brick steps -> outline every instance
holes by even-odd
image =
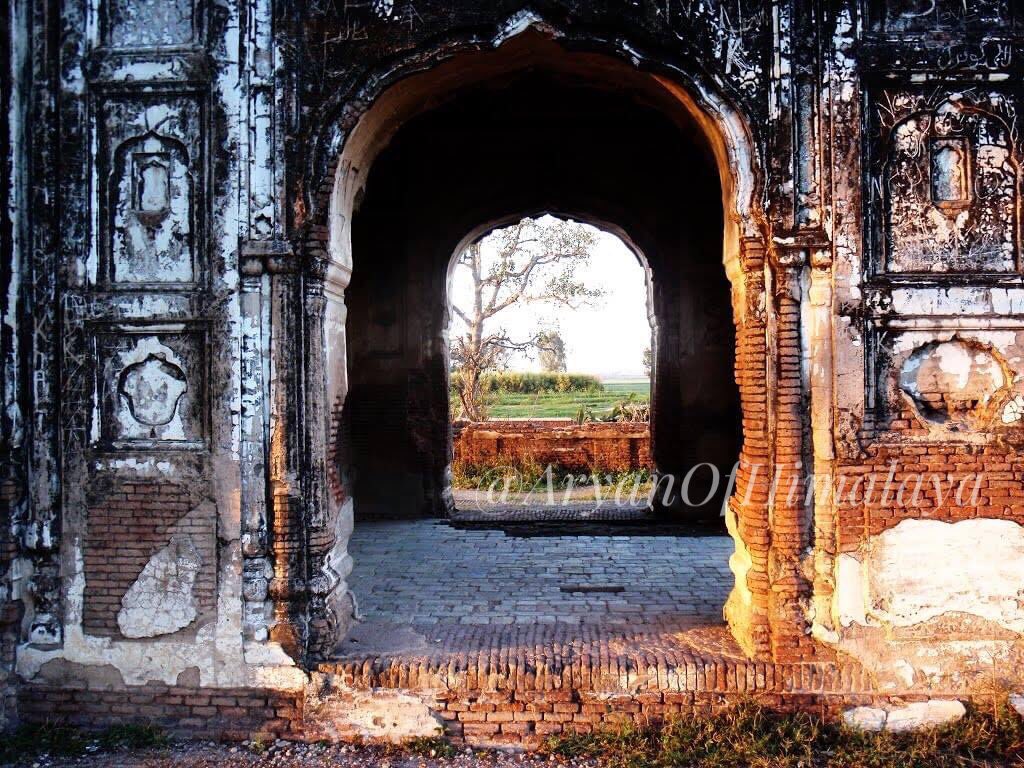
[[[407,690],[433,690],[439,687],[466,689],[499,689],[533,691],[564,689],[616,693],[641,691],[694,691],[751,694],[764,692],[839,693],[871,692],[870,680],[860,667],[828,661],[780,664],[747,660],[724,626],[700,627],[682,631],[657,627],[614,627],[554,624],[499,626],[442,627],[426,636],[427,648],[403,652],[352,652],[319,664],[317,670],[337,677],[342,684],[356,688],[399,688]]]
[[[616,627],[555,625],[437,629],[424,638],[427,647],[408,652],[352,653],[317,665],[317,676],[330,687],[385,696],[387,691],[418,696],[443,723],[449,737],[477,746],[535,746],[547,736],[614,726],[625,721],[649,724],[677,714],[712,711],[750,697],[780,709],[808,709],[833,715],[848,707],[878,701],[868,677],[859,666],[829,662],[778,664],[751,661],[744,656],[724,626],[709,626],[680,631],[658,627]]]

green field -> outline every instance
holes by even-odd
[[[496,393],[490,402],[489,417],[493,419],[514,418],[574,418],[582,404],[593,409],[596,416],[607,415],[615,404],[627,398],[632,391],[638,401],[648,401],[650,393],[650,383],[644,379],[635,381],[624,381],[604,382],[604,391],[590,393],[576,392],[533,394]]]

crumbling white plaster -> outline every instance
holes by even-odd
[[[1010,706],[1019,714],[1024,718],[1024,694],[1011,694],[1008,698]]]
[[[867,608],[868,600],[865,590],[865,583],[861,569],[861,562],[856,558],[847,554],[842,554],[836,559],[836,581],[837,587],[834,598],[835,610],[839,622],[843,627],[854,623],[862,625],[867,625]]]
[[[956,339],[944,342],[927,344],[917,349],[906,359],[900,372],[900,386],[924,419],[934,422],[971,426],[971,417],[985,414],[987,407],[1001,396],[1007,383],[1003,362],[993,351]]]
[[[429,707],[426,698],[390,689],[359,690],[336,685],[335,680],[327,676],[316,674],[308,690],[304,710],[304,720],[307,738],[344,739],[356,738],[401,743],[413,738],[438,736],[443,730],[443,721]]]
[[[843,555],[837,561],[834,608],[841,626],[862,625],[909,627],[947,614],[956,613],[980,617],[1014,632],[1024,632],[1024,527],[1010,520],[975,519],[951,523],[929,520],[907,520],[869,540],[862,548],[861,556]]]
[[[194,638],[171,637],[154,639],[143,642],[87,635],[82,628],[85,582],[81,542],[76,539],[71,545],[72,561],[69,566],[65,597],[65,639],[62,647],[50,649],[23,643],[17,650],[16,671],[24,680],[33,680],[47,662],[56,659],[87,666],[112,666],[120,673],[126,685],[143,685],[155,681],[174,686],[182,673],[196,669],[199,673],[199,684],[204,687],[261,687],[282,690],[300,690],[307,684],[307,676],[277,644],[268,643],[266,653],[247,656],[251,649],[244,646],[241,628],[241,553],[237,539],[221,547],[216,622],[199,627]]]
[[[186,627],[194,621],[197,614],[196,599],[193,590],[202,561],[189,536],[175,535],[166,546],[154,555],[122,598],[122,606],[118,616],[118,625],[123,635],[130,638],[150,637],[171,633]]]
[[[751,636],[750,627],[752,621],[753,597],[747,583],[747,576],[752,566],[752,559],[749,551],[739,532],[737,518],[732,509],[727,509],[725,516],[727,530],[734,542],[735,549],[729,560],[729,567],[734,576],[734,584],[723,610],[724,615],[734,635],[748,654],[752,655],[754,649],[749,640]]]
[[[860,706],[844,712],[843,717],[844,723],[848,726],[859,730],[870,731],[879,731],[884,728],[887,714],[885,710],[876,707]]]
[[[141,370],[140,366],[166,366],[167,372],[158,369],[151,385],[140,375],[135,376],[127,385],[147,382],[147,386],[137,387],[133,394],[143,395],[136,404],[131,398],[132,391],[122,391],[124,387],[118,386],[116,410],[113,415],[119,422],[119,434],[130,437],[149,438],[159,426],[160,438],[170,440],[186,440],[185,428],[179,406],[180,397],[188,390],[187,365],[171,348],[161,343],[158,336],[140,336],[132,348],[118,353],[118,360],[116,368],[118,372]],[[92,441],[98,440],[101,434],[99,405],[93,408],[92,429]],[[147,423],[142,415],[151,411],[160,423]]]

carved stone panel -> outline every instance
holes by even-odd
[[[142,98],[126,101],[110,101],[103,105],[104,119],[100,127],[104,151],[101,157],[103,192],[100,202],[101,214],[102,263],[98,265],[100,282],[118,286],[191,286],[198,282],[197,246],[200,242],[203,156],[201,139],[202,108],[194,97],[174,96],[161,100]]]
[[[1017,270],[1020,182],[1016,148],[1015,112],[1009,100],[1000,94],[962,93],[935,100],[900,93],[883,95],[884,101],[879,106],[880,158],[873,171],[878,175],[875,202],[881,209],[877,218],[881,268],[892,273],[1003,273]]]
[[[205,384],[205,359],[203,334],[196,331],[135,328],[99,332],[93,339],[98,369],[96,403],[92,433],[94,443],[109,447],[141,447],[145,444],[174,445],[180,447],[202,447],[204,434],[203,408]]]
[[[196,10],[194,0],[106,0],[104,6],[105,42],[112,47],[130,49],[182,46],[196,42]]]
[[[1006,24],[1012,20],[1010,0],[914,0],[872,0],[872,26],[890,33],[905,34],[919,34],[947,29],[982,29]]]

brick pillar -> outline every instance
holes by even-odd
[[[800,601],[810,595],[810,585],[801,572],[801,558],[809,540],[809,513],[806,505],[804,439],[806,405],[803,392],[801,329],[801,274],[807,259],[803,250],[791,250],[778,253],[775,268],[776,371],[774,437],[774,488],[770,511],[771,547],[768,572],[771,583],[769,606],[773,656],[776,661],[796,661],[813,654],[813,645],[805,631],[805,620]]]
[[[11,580],[12,564],[18,553],[16,541],[11,532],[12,509],[24,499],[24,487],[13,462],[0,464],[0,733],[17,724],[17,678],[14,672],[16,648],[20,637],[20,626],[24,607],[22,601],[14,598]],[[4,449],[10,444],[4,441]]]
[[[303,318],[300,268],[295,257],[278,256],[266,259],[266,269],[270,273],[271,323],[270,353],[271,357],[269,448],[268,476],[271,515],[270,540],[274,574],[269,593],[274,603],[274,623],[270,630],[271,639],[281,644],[293,657],[304,658],[306,649],[307,576],[305,530],[301,481],[304,451],[302,365]]]
[[[833,282],[831,248],[822,246],[811,250],[811,275],[809,289],[810,319],[808,331],[809,376],[813,471],[815,481],[813,514],[814,526],[813,537],[815,560],[813,593],[814,597],[813,624],[816,638],[836,641],[835,628],[832,624],[831,609],[834,591],[834,571],[837,552],[837,509],[833,495],[835,464],[833,416],[834,401],[833,328]]]
[[[730,509],[735,516],[737,533],[749,555],[750,566],[745,576],[745,584],[739,584],[726,607],[727,618],[737,638],[747,651],[758,658],[768,658],[771,650],[768,619],[768,556],[770,544],[768,512],[771,454],[768,435],[769,413],[767,369],[765,285],[765,248],[759,240],[743,240],[741,253],[745,305],[736,318],[736,376],[741,402],[743,439],[734,493],[730,501]],[[746,600],[739,599],[745,588]]]

